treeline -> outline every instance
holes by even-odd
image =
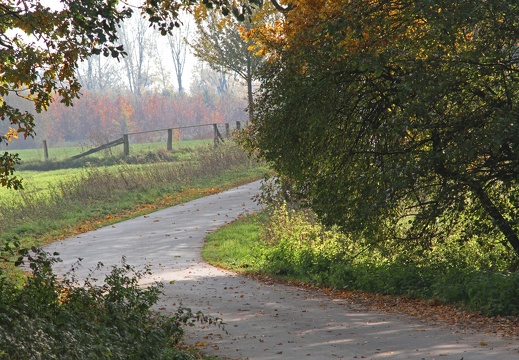
[[[169,92],[155,93],[148,93],[138,97],[128,93],[102,93],[83,90],[81,98],[76,100],[73,106],[66,106],[56,100],[47,111],[36,115],[37,134],[35,138],[22,140],[23,136],[9,144],[8,149],[30,148],[40,146],[42,139],[46,140],[51,144],[64,144],[70,142],[84,142],[94,145],[99,145],[121,137],[122,133],[145,131],[190,125],[235,123],[237,121],[246,121],[247,117],[246,108],[246,100],[232,94],[213,95],[202,92],[195,94],[173,94]],[[194,129],[190,131],[184,130],[180,135],[184,138],[194,139],[212,136],[212,129],[209,127]],[[156,133],[141,135],[141,140],[152,140]],[[22,109],[24,104],[19,100]]]

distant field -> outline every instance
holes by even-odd
[[[0,199],[8,203],[12,201],[23,193],[34,193],[38,192],[45,193],[50,187],[58,185],[61,181],[65,181],[79,175],[86,170],[79,168],[75,169],[64,169],[48,171],[39,171],[21,170],[16,172],[16,175],[23,178],[23,182],[24,190],[19,191],[0,187]],[[114,170],[117,166],[113,166]]]
[[[49,147],[48,151],[49,155],[49,160],[56,161],[64,160],[76,155],[80,154],[88,150],[93,147],[81,146],[73,146],[69,147],[59,147],[55,148]],[[140,143],[130,144],[130,154],[144,153],[166,148],[166,142],[150,142],[148,143]],[[11,150],[15,153],[18,153],[23,162],[44,161],[44,152],[42,147],[37,149],[29,149]],[[214,140],[210,139],[204,139],[201,140],[174,141],[172,145],[174,151],[179,148],[189,148],[212,144]],[[119,145],[110,149],[112,155],[118,156],[123,154],[123,145]],[[100,158],[105,157],[106,151],[100,151],[100,152],[88,155],[88,157],[96,157]]]

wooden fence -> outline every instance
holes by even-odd
[[[153,130],[126,133],[120,138],[108,143],[71,157],[71,159],[77,159],[99,151],[123,144],[124,146],[124,155],[129,157],[130,151],[130,136],[133,135],[157,132],[162,132],[167,131],[167,138],[166,147],[168,151],[172,151],[173,135],[175,130],[178,131],[183,129],[213,126],[213,131],[214,145],[217,146],[220,142],[224,142],[224,138],[218,128],[218,124],[206,124],[186,126],[168,128]],[[48,160],[49,155],[48,154],[47,141],[43,139],[44,154],[45,160]],[[225,136],[230,138],[231,134],[230,126],[227,122],[225,125]],[[236,129],[241,130],[241,122],[236,120]]]
[[[212,126],[213,128],[213,133],[214,145],[217,146],[220,142],[224,142],[224,139],[220,132],[218,128],[218,124],[206,124],[186,126],[153,130],[134,132],[123,134],[124,154],[125,156],[129,156],[130,152],[130,135],[142,134],[156,132],[162,132],[167,131],[168,136],[167,137],[166,147],[168,151],[172,151],[173,135],[174,130],[178,130],[192,128]],[[224,124],[226,125],[226,137],[230,136],[230,132],[228,129],[228,124]],[[236,123],[237,129],[240,129],[240,123],[238,120]]]

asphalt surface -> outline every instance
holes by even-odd
[[[143,280],[144,284],[156,281],[164,283],[165,294],[157,305],[159,311],[174,312],[180,304],[209,315],[220,317],[226,322],[225,331],[209,324],[186,328],[186,340],[207,352],[228,359],[395,359],[442,360],[519,359],[519,341],[513,339],[451,327],[424,323],[415,318],[369,311],[358,305],[331,298],[317,291],[276,284],[258,282],[208,265],[201,258],[200,253],[205,235],[243,214],[259,210],[251,197],[259,192],[259,181],[235,189],[162,210],[49,245],[45,250],[59,252],[63,262],[54,266],[57,273],[65,273],[78,258],[83,259],[75,274],[80,278],[86,276],[99,261],[108,267],[120,264],[123,255],[127,263],[139,268],[147,264],[152,268],[152,277]]]

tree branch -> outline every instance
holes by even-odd
[[[271,0],[271,2],[275,8],[279,11],[283,13],[286,13],[294,8],[295,7],[291,4],[286,5],[288,6],[283,6],[276,0]]]

